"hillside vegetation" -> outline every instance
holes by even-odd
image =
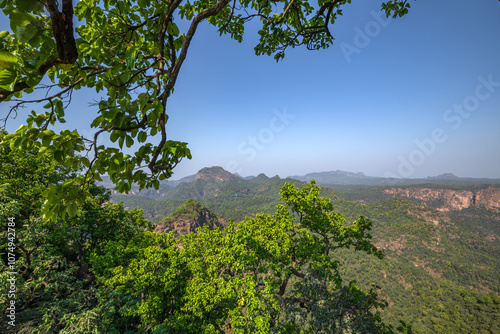
[[[349,221],[334,208],[329,198],[320,196],[320,187],[313,183],[297,185],[285,182],[277,195],[281,202],[271,214],[260,213],[238,222],[220,219],[201,203],[192,199],[184,201],[176,211],[154,226],[144,218],[141,211],[110,202],[110,194],[105,188],[93,185],[82,193],[82,206],[77,206],[74,215],[55,215],[55,220],[43,220],[41,212],[46,188],[77,178],[64,167],[45,159],[34,150],[26,151],[0,144],[0,221],[3,229],[0,238],[1,279],[7,284],[2,285],[0,303],[4,318],[11,319],[0,323],[0,333],[35,333],[227,333],[371,333],[380,334],[411,333],[411,326],[404,322],[389,323],[382,320],[380,312],[387,308],[373,286],[362,287],[361,283],[345,278],[342,251],[347,250],[366,255],[371,259],[384,259],[384,254],[374,245],[371,233],[373,222],[363,216]],[[214,182],[232,190],[243,190],[243,183],[234,188],[229,182],[240,181],[215,178],[210,181],[199,179],[192,182],[207,182],[208,188],[200,187],[201,192],[211,188],[213,200],[223,194]],[[266,181],[257,185],[262,190],[267,189]]]
[[[391,323],[396,323],[400,318],[413,323],[413,330],[419,333],[500,333],[500,242],[500,202],[497,197],[500,191],[497,185],[453,186],[426,184],[411,186],[335,186],[335,191],[323,186],[321,194],[331,199],[335,209],[345,215],[348,221],[363,215],[373,221],[373,241],[386,255],[383,261],[347,249],[341,251],[344,264],[342,274],[346,280],[356,279],[362,288],[371,288],[373,283],[389,307],[383,311],[382,318]],[[114,195],[114,201],[123,200],[126,207],[143,208],[147,217],[155,221],[171,213],[183,203],[183,199],[192,196],[217,216],[224,225],[228,219],[242,220],[246,216],[254,216],[260,212],[271,213],[275,205],[279,204],[276,194],[286,181],[300,185],[300,181],[269,178],[262,174],[249,180],[239,178],[225,179],[223,172],[217,181],[206,181],[203,169],[194,182],[181,184],[175,191],[170,190],[168,200],[152,200],[143,196],[130,196]],[[461,207],[454,205],[463,195],[469,199],[483,192],[482,202],[477,200]],[[442,198],[445,192],[449,198]]]

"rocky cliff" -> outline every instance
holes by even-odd
[[[403,188],[395,187],[386,189],[385,188],[384,192],[395,197],[400,197],[414,199],[428,206],[444,212],[464,209],[472,206],[485,207],[486,209],[500,211],[500,188],[491,187],[475,190],[459,190],[444,188],[416,187],[407,187]]]
[[[206,226],[210,229],[221,228],[222,224],[218,220],[216,216],[200,203],[194,200],[188,200],[173,213],[157,224],[154,230],[157,233],[165,233],[173,231],[175,237],[188,234],[192,232],[196,232],[196,229],[201,227]]]

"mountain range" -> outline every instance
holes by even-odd
[[[351,172],[336,170],[335,171],[319,172],[315,172],[304,175],[295,175],[284,178],[308,182],[314,179],[319,185],[330,186],[336,185],[355,186],[392,186],[426,184],[465,186],[481,184],[500,184],[500,179],[458,177],[451,173],[446,173],[436,176],[429,176],[426,178],[388,178],[368,176],[361,172]],[[214,182],[214,183],[231,180],[236,181],[259,179],[269,179],[265,174],[243,177],[237,174],[231,173],[218,166],[202,168],[197,174],[187,176],[177,180],[165,180],[160,182],[160,189],[156,190],[143,190],[140,194],[149,197],[159,197],[154,193],[161,194],[164,196],[168,193],[170,188],[175,188],[183,184],[191,184],[197,180],[203,180],[209,183]],[[111,189],[113,185],[108,177],[103,177],[103,181],[99,184]],[[139,194],[137,190],[132,187],[131,194]],[[274,179],[280,179],[278,175],[271,178]]]
[[[237,201],[241,202],[242,211],[252,213],[246,209],[249,201],[255,202],[263,198],[270,198],[276,197],[285,181],[300,185],[304,185],[314,179],[319,184],[323,186],[323,191],[328,197],[335,198],[340,196],[348,200],[364,203],[369,203],[391,198],[408,199],[440,211],[452,211],[465,209],[471,207],[483,207],[496,210],[500,208],[500,180],[496,183],[489,179],[490,183],[480,183],[483,179],[458,178],[452,174],[444,174],[437,177],[427,178],[425,183],[417,183],[410,185],[371,185],[369,181],[362,184],[357,184],[352,180],[373,180],[361,173],[356,173],[337,171],[310,174],[282,179],[277,176],[269,178],[264,174],[243,178],[236,174],[232,174],[219,166],[202,168],[197,174],[174,181],[162,182],[158,190],[152,189],[139,191],[134,186],[127,196],[121,195],[113,191],[114,198],[122,200],[126,203],[137,201],[136,197],[148,198],[141,201],[170,200],[176,202],[192,199],[224,203]],[[172,213],[160,210],[153,213],[145,208],[146,217],[155,220],[162,219],[163,215]],[[276,198],[268,203],[277,203]],[[453,180],[453,185],[445,183]],[[102,185],[110,187],[105,181]],[[473,180],[478,181],[470,186]],[[227,218],[243,218],[239,216]],[[413,179],[421,181],[425,179]]]
[[[299,176],[297,175],[288,177],[299,180],[308,181],[312,179],[316,180],[318,184],[333,185],[365,185],[378,186],[410,185],[430,183],[446,185],[462,185],[485,184],[500,184],[500,179],[478,178],[468,178],[458,177],[451,173],[446,173],[436,176],[429,176],[426,178],[388,178],[367,176],[360,172],[355,173],[338,170],[334,171],[309,173],[303,176]]]
[[[304,175],[295,175],[286,177],[286,179],[292,179],[308,182],[313,179],[320,185],[369,185],[374,186],[409,185],[430,183],[446,185],[463,185],[486,184],[500,184],[500,179],[480,178],[458,177],[451,173],[446,173],[436,176],[429,176],[425,178],[388,178],[371,176],[367,176],[361,172],[352,172],[337,170],[334,171],[318,172],[309,173]],[[203,173],[211,170],[211,173],[220,173],[223,179],[235,177],[244,178],[236,174],[232,174],[217,166],[215,167],[205,168],[201,169],[197,174],[184,177],[178,180],[171,181],[171,180],[164,182],[170,186],[174,187],[182,183],[189,183],[195,180],[200,172]],[[248,176],[243,179],[251,180],[257,176]]]

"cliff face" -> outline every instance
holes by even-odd
[[[482,206],[490,210],[500,210],[500,189],[491,187],[478,190],[460,190],[418,187],[410,188],[389,188],[384,190],[384,192],[395,197],[403,197],[415,199],[428,206],[444,212],[464,209],[473,206]]]
[[[174,230],[174,236],[185,235],[196,231],[196,229],[201,227],[206,226],[210,229],[221,228],[222,224],[218,220],[216,216],[205,207],[198,202],[193,200],[188,200],[175,212],[156,225],[154,232],[159,233],[166,233]]]
[[[476,205],[483,205],[487,208],[493,208],[500,209],[500,189],[499,189],[491,187],[478,191],[475,195],[476,195],[475,199]]]

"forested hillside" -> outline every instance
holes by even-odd
[[[287,182],[304,186],[307,182],[290,179],[281,179],[277,176],[270,178],[263,174],[249,180],[238,177],[218,167],[203,168],[191,182],[184,182],[175,187],[165,187],[156,192],[133,192],[129,195],[113,194],[113,202],[123,202],[125,207],[143,209],[145,217],[154,222],[161,220],[175,211],[186,199],[196,199],[203,203],[212,211],[226,220],[230,219],[241,221],[247,216],[251,216],[261,212],[271,213],[275,206],[280,203],[278,194],[283,185]],[[335,194],[331,189],[323,188],[320,195],[332,198],[336,198]]]
[[[496,187],[478,186],[467,189],[448,187],[405,187],[419,197],[397,196],[386,188],[366,188],[370,198],[353,201],[345,197],[361,195],[360,189],[341,189],[342,196],[331,189],[301,182],[262,175],[249,180],[231,176],[217,169],[204,170],[196,180],[174,188],[183,197],[158,200],[136,195],[114,196],[129,202],[126,206],[110,203],[110,195],[104,188],[93,185],[85,194],[82,207],[72,216],[63,216],[55,221],[42,221],[40,213],[44,191],[49,186],[75,177],[64,168],[46,161],[35,153],[12,149],[4,144],[0,149],[2,168],[0,172],[0,208],[4,233],[15,221],[16,239],[2,234],[2,279],[16,275],[16,320],[18,333],[49,332],[184,332],[188,333],[246,331],[286,333],[318,332],[394,333],[396,329],[404,333],[499,333],[500,300],[499,295],[499,212],[496,205]],[[425,205],[431,190],[439,193],[458,191],[485,192],[493,195],[467,207],[456,210],[445,207],[446,201],[430,201],[436,208]],[[154,225],[142,218],[141,203],[145,203]],[[5,285],[1,305],[5,311],[10,303]],[[7,264],[13,255],[16,260],[15,272],[9,271]],[[196,200],[184,198],[197,192]],[[10,330],[2,322],[2,332]]]
[[[340,258],[343,264],[342,274],[346,280],[356,279],[363,288],[375,287],[389,307],[382,312],[383,319],[395,324],[400,318],[413,323],[413,329],[419,333],[500,333],[500,242],[500,210],[496,209],[499,203],[497,197],[498,185],[450,186],[426,184],[400,187],[334,186],[334,190],[323,186],[322,195],[331,199],[334,207],[351,221],[362,215],[373,220],[373,241],[378,248],[384,251],[386,258],[380,260],[349,250],[342,250]],[[195,182],[182,184],[168,200],[152,200],[144,196],[114,195],[113,201],[123,201],[126,207],[143,208],[146,216],[157,222],[177,209],[191,193],[224,223],[229,219],[242,220],[244,216],[253,216],[259,212],[271,213],[275,205],[280,202],[275,194],[286,181],[301,185],[301,181],[285,180],[260,175],[249,180],[237,179],[201,183],[201,176]],[[457,194],[473,195],[485,192],[492,195],[490,199],[483,198],[484,203],[491,203],[488,207],[478,201],[458,210],[453,201],[461,200]],[[439,198],[445,192],[449,198]],[[421,197],[423,191],[428,197]],[[406,194],[420,194],[413,197]]]

